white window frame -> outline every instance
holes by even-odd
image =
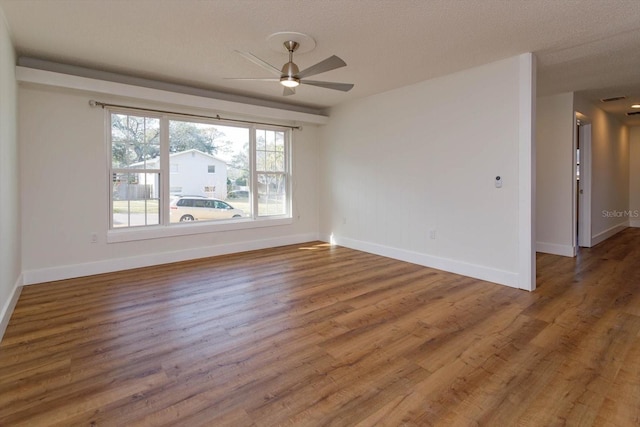
[[[155,114],[147,111],[120,107],[105,108],[106,145],[108,145],[107,172],[111,178],[114,172],[122,170],[112,167],[111,114],[124,114],[160,119],[160,170],[143,170],[147,173],[159,173],[160,225],[133,226],[113,228],[113,207],[112,178],[108,179],[109,227],[107,234],[107,242],[112,243],[206,233],[288,225],[293,223],[292,200],[292,129],[285,127],[261,125],[240,125],[222,120],[193,119],[176,114]],[[169,120],[193,121],[193,122],[245,128],[249,130],[249,150],[252,210],[252,215],[246,218],[229,220],[222,220],[174,224],[170,223],[169,214],[170,195],[169,134]],[[284,132],[286,205],[284,214],[280,215],[258,216],[258,174],[256,170],[256,134],[257,130],[272,130]],[[127,172],[134,173],[139,170],[127,169]]]
[[[257,218],[276,218],[291,215],[292,204],[291,193],[291,161],[290,150],[291,144],[290,140],[291,136],[291,130],[270,126],[253,127],[253,143],[251,151],[254,157],[254,163],[251,168],[252,178],[252,187],[257,190],[252,192],[255,198],[254,205],[257,211],[258,205],[258,175],[271,173],[284,174],[285,180],[285,189],[286,193],[285,208],[285,214],[279,215],[264,215],[260,216],[258,211],[253,214]],[[256,135],[258,130],[276,131],[284,133],[284,172],[264,171],[258,171],[256,162],[257,146]]]
[[[133,109],[124,109],[120,108],[111,110],[105,109],[106,137],[108,147],[108,151],[107,165],[109,173],[108,187],[109,203],[109,231],[118,230],[113,228],[113,178],[115,174],[124,174],[128,173],[135,174],[158,174],[161,188],[159,194],[159,224],[163,224],[162,194],[163,180],[162,164],[164,156],[160,155],[160,169],[130,168],[113,168],[112,160],[113,156],[112,151],[113,147],[111,119],[111,114],[123,114],[140,117],[158,119],[160,126],[160,149],[162,154],[163,149],[162,132],[162,124],[161,115],[141,111]],[[146,225],[142,226],[131,226],[119,228],[128,230],[155,227],[159,225]]]

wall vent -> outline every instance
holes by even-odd
[[[619,96],[615,97],[605,98],[601,99],[601,102],[611,102],[625,99],[628,97],[624,96]]]
[[[633,111],[631,112],[627,112],[626,114],[627,116],[631,116],[640,115],[640,111]]]

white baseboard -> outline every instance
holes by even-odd
[[[190,260],[247,251],[301,243],[318,240],[319,236],[316,232],[296,235],[284,236],[266,239],[196,248],[170,252],[148,254],[139,256],[105,260],[81,264],[69,265],[23,271],[24,284],[26,285],[112,272],[130,269]]]
[[[640,228],[640,220],[632,219],[634,220],[630,220],[630,222],[629,226],[635,228]]]
[[[323,236],[325,241],[342,246],[411,263],[433,268],[478,279],[505,285],[510,287],[519,288],[518,274],[513,272],[497,269],[450,259],[433,256],[425,254],[352,239],[332,235],[331,237]]]
[[[602,242],[620,232],[629,227],[629,221],[625,221],[621,223],[599,233],[592,236],[591,247],[592,247]]]
[[[10,296],[5,303],[0,314],[0,341],[2,340],[12,314],[14,310],[20,295],[22,289],[23,281],[23,277],[24,276],[20,275],[17,280],[12,291]]]
[[[536,251],[549,254],[564,256],[568,257],[572,257],[576,256],[576,247],[569,245],[564,245],[551,243],[541,242],[536,242]]]

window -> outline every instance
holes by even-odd
[[[285,132],[281,131],[261,129],[256,132],[256,171],[258,186],[258,216],[282,215],[286,213],[287,207],[287,171],[285,158],[286,154],[285,145]]]
[[[150,226],[179,229],[181,223],[194,221],[213,224],[243,223],[248,228],[252,222],[291,217],[289,153],[289,129],[230,125],[216,121],[189,121],[167,115],[140,114],[136,111],[113,111],[109,113],[111,161],[109,173],[112,178],[111,201],[111,229],[138,229]]]
[[[159,192],[160,172],[160,122],[158,118],[137,116],[125,114],[111,114],[111,168],[110,175],[112,179],[111,194],[112,228],[154,225],[160,224],[160,196]]]

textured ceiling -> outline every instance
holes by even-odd
[[[538,94],[579,91],[593,100],[623,94],[634,97],[628,103],[640,101],[640,0],[334,0],[314,1],[284,0],[0,0],[18,55],[58,62],[315,108],[326,108],[351,100],[531,51],[538,57]],[[231,77],[271,77],[262,69],[236,54],[234,50],[249,51],[279,68],[287,59],[286,52],[277,53],[268,46],[267,36],[280,31],[302,32],[315,38],[317,45],[313,51],[295,56],[295,62],[303,69],[333,54],[345,60],[349,66],[312,77],[316,80],[356,83],[354,89],[347,93],[307,86],[300,87],[296,95],[284,98],[278,83],[226,80]]]

